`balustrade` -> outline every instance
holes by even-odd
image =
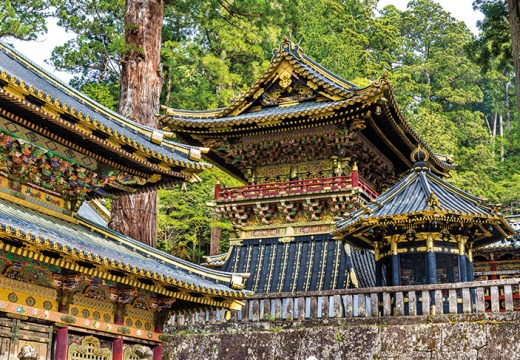
[[[229,201],[263,197],[261,198],[289,195],[304,194],[320,192],[325,192],[342,191],[350,187],[357,188],[363,193],[372,198],[376,198],[379,194],[359,178],[356,182],[357,186],[353,186],[352,176],[339,176],[330,178],[319,178],[300,180],[296,180],[284,182],[276,182],[261,184],[252,184],[240,187],[220,188],[219,184],[215,192],[215,200],[220,201]]]
[[[383,317],[474,313],[520,311],[520,306],[514,302],[515,295],[520,293],[520,278],[509,279],[443,284],[349,289],[314,292],[259,294],[247,299],[241,311],[234,311],[229,322],[295,321],[330,319],[336,320],[365,317],[379,318]],[[202,313],[177,315],[172,318],[174,327],[187,325],[220,323],[225,321],[225,310],[220,309]]]

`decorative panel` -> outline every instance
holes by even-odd
[[[76,343],[72,343],[69,347],[68,352],[70,360],[83,360],[87,359],[92,360],[112,360],[112,352],[110,348],[106,347],[102,347],[100,340],[92,336],[87,336],[82,339],[80,344]]]
[[[10,120],[8,120],[0,116],[0,131],[8,134],[14,137],[24,140],[54,153],[61,157],[65,158],[70,161],[78,164],[86,168],[93,170],[97,169],[97,161],[94,159],[78,152],[52,140],[30,129],[24,127]]]

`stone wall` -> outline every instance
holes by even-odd
[[[300,321],[263,321],[256,323],[227,323],[186,327],[170,334],[164,354],[164,359],[234,359],[238,360],[251,359],[306,359],[314,355],[318,360],[327,359],[506,359],[520,359],[520,313],[510,312],[509,313],[448,315],[378,318],[355,318],[344,321],[316,320]]]

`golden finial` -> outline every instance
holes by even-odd
[[[429,157],[429,154],[422,148],[420,144],[419,144],[417,148],[411,153],[410,157],[411,161],[415,163],[418,162],[424,162],[428,161]]]

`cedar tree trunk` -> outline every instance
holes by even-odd
[[[515,78],[516,94],[518,113],[519,129],[520,127],[520,5],[519,0],[507,0],[508,7],[509,21],[511,34],[513,54],[512,54],[515,71]]]
[[[211,227],[210,238],[210,251],[209,256],[220,254],[220,242],[222,229],[216,226],[212,226],[214,227]],[[216,212],[213,216],[213,221],[220,221],[221,219],[221,215],[217,213]]]
[[[122,68],[118,112],[122,115],[141,124],[156,128],[158,125],[155,116],[159,109],[159,99],[162,82],[160,67],[161,31],[163,16],[163,0],[127,0],[125,18],[125,41],[128,48],[122,59]],[[109,224],[110,228],[151,246],[156,247],[156,237],[157,191],[151,191],[147,193],[123,196],[112,203],[112,214]]]

